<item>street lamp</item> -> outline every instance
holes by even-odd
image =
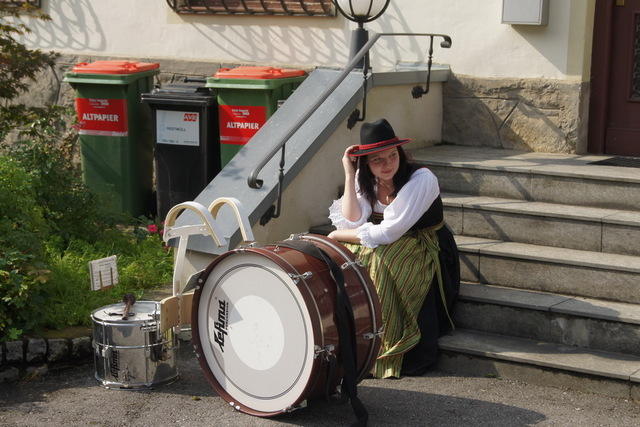
[[[353,58],[361,48],[365,45],[368,40],[368,31],[364,29],[364,24],[373,21],[382,15],[388,7],[390,0],[333,0],[338,11],[346,18],[358,24],[358,28],[353,30],[350,49],[350,58]],[[363,68],[366,62],[368,67],[368,53],[363,60],[358,63],[358,68]]]

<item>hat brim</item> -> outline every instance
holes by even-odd
[[[356,147],[356,149],[349,153],[349,156],[358,157],[376,153],[384,151],[414,141],[411,139],[399,139],[390,144],[379,147],[369,148],[363,148],[367,145],[360,145]]]

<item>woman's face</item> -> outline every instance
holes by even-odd
[[[373,175],[380,180],[387,181],[392,180],[399,168],[399,162],[400,158],[398,150],[395,146],[394,148],[368,155],[367,158],[367,163]]]

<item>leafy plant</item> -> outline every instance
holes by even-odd
[[[47,280],[48,271],[42,259],[43,253],[42,241],[46,235],[47,227],[29,175],[18,163],[7,157],[0,156],[0,186],[3,190],[0,194],[0,231],[0,302],[0,337],[5,333],[18,334],[24,329],[28,329],[34,325],[36,301],[41,297],[41,284]]]
[[[38,110],[20,105],[12,105],[7,102],[13,100],[28,88],[29,81],[35,79],[38,73],[47,67],[52,67],[59,55],[54,52],[43,52],[38,49],[30,49],[18,41],[17,37],[23,36],[31,31],[27,26],[19,21],[19,17],[26,14],[37,19],[48,21],[50,17],[27,3],[17,7],[11,3],[1,2],[0,7],[0,99],[5,101],[0,106],[0,140],[4,139],[11,130],[29,123]]]
[[[171,282],[172,260],[171,254],[166,250],[157,234],[149,234],[140,240],[131,229],[127,230],[112,229],[105,232],[102,239],[92,243],[79,239],[72,240],[65,252],[58,252],[54,247],[49,254],[51,273],[47,287],[47,305],[42,312],[43,326],[50,328],[90,324],[89,314],[98,307],[119,301],[124,293],[134,293],[139,300],[146,290]],[[89,291],[88,261],[109,256],[114,254],[118,254],[118,266],[120,282],[116,287],[100,291]]]
[[[53,65],[57,55],[27,48],[16,40],[30,30],[16,19],[24,12],[48,21],[47,16],[28,7],[19,8],[0,1],[0,187],[0,341],[19,338],[23,333],[31,333],[42,328],[57,328],[89,324],[91,311],[100,306],[118,301],[123,293],[134,293],[140,298],[146,290],[171,281],[172,257],[161,241],[157,225],[147,218],[136,220],[122,216],[114,217],[101,212],[99,200],[82,183],[79,165],[77,134],[69,127],[71,110],[58,106],[30,107],[15,103],[15,99],[42,70]],[[89,289],[88,261],[117,254],[121,283],[110,290],[95,292]]]

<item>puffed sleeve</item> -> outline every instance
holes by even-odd
[[[354,229],[364,224],[371,214],[372,212],[372,207],[364,195],[360,194],[359,187],[357,183],[357,174],[355,188],[357,200],[361,210],[361,217],[356,221],[349,221],[343,216],[342,209],[342,198],[333,201],[333,202],[329,209],[329,218],[334,226],[338,229]]]
[[[380,245],[389,244],[397,240],[413,226],[428,209],[440,193],[437,178],[431,171],[425,168],[420,168],[414,172],[409,180],[398,193],[395,199],[385,209],[382,223],[375,225],[369,222],[364,223],[357,228],[357,234],[363,246],[374,248]]]

